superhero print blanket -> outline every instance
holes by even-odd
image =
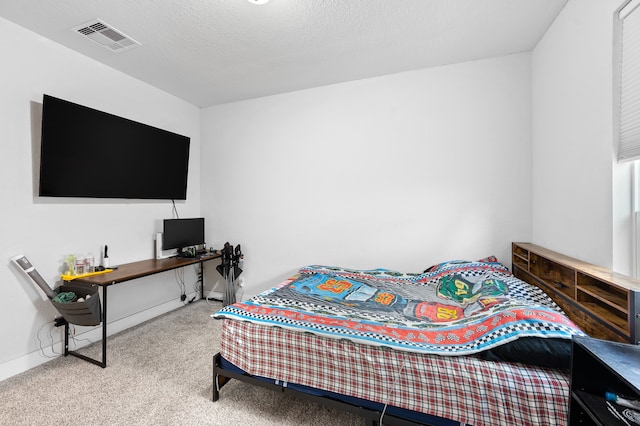
[[[385,269],[361,270],[315,265],[302,268],[297,275],[249,300],[224,307],[212,317],[219,319],[227,318],[243,320],[367,344],[391,347],[397,350],[444,355],[467,355],[483,351],[523,337],[571,339],[572,335],[585,335],[543,291],[513,276],[508,269],[492,257],[478,262],[452,261],[438,264],[419,274],[409,274]]]

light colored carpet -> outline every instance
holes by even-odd
[[[277,425],[363,425],[362,418],[276,392],[233,380],[222,389],[220,400],[212,403],[212,357],[220,348],[220,321],[211,319],[210,314],[220,309],[221,304],[198,301],[108,338],[107,355],[108,366],[104,369],[72,356],[57,358],[38,367],[0,382],[0,425]],[[84,354],[100,360],[101,346],[100,342],[79,350]]]

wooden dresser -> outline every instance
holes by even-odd
[[[513,242],[512,247],[512,270],[515,276],[544,290],[565,312],[578,326],[590,336],[601,339],[636,344],[640,344],[640,281],[625,275],[566,256],[530,243]]]

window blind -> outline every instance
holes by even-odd
[[[618,68],[618,97],[617,101],[619,110],[617,116],[618,162],[640,159],[640,6],[640,0],[632,0],[626,2],[617,13],[618,39],[619,44],[618,49],[619,60],[617,64]]]

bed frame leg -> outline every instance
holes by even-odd
[[[218,369],[220,366],[220,360],[221,356],[218,352],[213,358],[213,374],[212,381],[213,385],[212,394],[212,401],[215,402],[219,400],[220,394],[220,390],[225,384],[231,380],[230,378],[223,376],[218,373]]]
[[[220,354],[219,353],[213,356],[213,378],[212,382],[213,384],[213,388],[212,401],[215,402],[219,400],[220,393],[219,391],[228,379],[218,375],[218,371],[219,361]]]
[[[214,355],[213,360],[213,373],[212,382],[213,386],[212,395],[212,401],[214,402],[218,401],[219,397],[219,393],[217,379],[216,359],[216,355]]]

